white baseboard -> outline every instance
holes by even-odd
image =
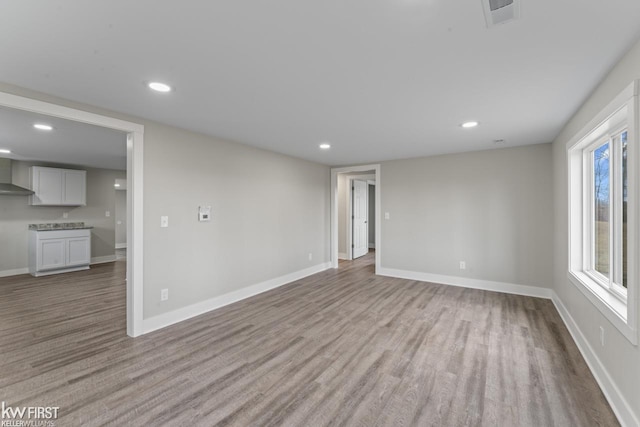
[[[563,303],[554,291],[552,293],[552,300],[556,308],[570,333],[580,352],[585,360],[611,407],[621,425],[625,427],[640,426],[640,421],[637,417],[629,404],[622,394],[587,340],[577,324]]]
[[[25,274],[29,274],[29,268],[22,268],[18,269],[5,270],[0,271],[0,277],[6,277]],[[104,263],[113,262],[117,259],[115,255],[96,257],[91,258],[91,264],[99,264]],[[62,271],[56,271],[57,274]]]
[[[345,253],[339,252],[338,255],[338,259],[347,260],[348,258],[347,259],[347,254]]]
[[[126,249],[127,247],[127,243],[116,243],[115,245],[115,249]]]
[[[503,282],[492,281],[463,277],[443,275],[387,268],[384,267],[377,270],[376,274],[384,276],[435,283],[462,287],[492,291],[540,298],[551,299],[553,291],[551,289],[533,286],[514,284]]]
[[[40,271],[32,274],[36,277],[40,277],[53,275],[65,273],[81,271],[88,270],[90,267],[86,265],[82,266],[65,268],[64,269],[60,269],[45,271]]]
[[[109,256],[93,257],[92,256],[90,264],[98,264],[112,262],[116,261],[117,259],[116,255],[107,255]]]
[[[375,243],[369,243],[368,247],[371,249],[375,249]]]
[[[253,285],[204,301],[166,313],[143,320],[143,334],[151,332],[205,313],[230,304],[270,290],[325,270],[331,267],[331,263],[323,263],[308,268]]]
[[[16,269],[6,270],[0,271],[0,277],[5,277],[19,275],[26,274],[30,273],[28,268],[19,268],[21,269]]]

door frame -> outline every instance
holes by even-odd
[[[374,171],[376,177],[375,202],[375,215],[376,219],[375,230],[376,247],[375,256],[375,272],[377,273],[381,267],[381,256],[382,246],[380,213],[381,215],[381,169],[380,164],[369,164],[371,165],[352,166],[335,168],[331,168],[331,212],[330,223],[331,223],[330,254],[331,264],[332,268],[338,268],[338,173],[344,173]],[[349,202],[347,213],[349,220],[346,227],[350,227],[350,218],[351,202]],[[349,200],[350,200],[351,185],[349,187]],[[346,233],[350,237],[350,231]],[[350,242],[351,237],[347,238]]]
[[[126,294],[126,312],[127,334],[132,337],[140,336],[143,332],[143,199],[143,160],[144,126],[139,124],[56,104],[33,99],[0,91],[0,106],[26,111],[122,131],[127,133],[127,239],[129,247],[127,251]]]
[[[375,173],[364,175],[346,175],[345,177],[347,184],[347,188],[346,195],[347,199],[346,204],[346,216],[345,220],[346,238],[346,260],[353,260],[353,251],[351,247],[353,240],[352,212],[353,208],[352,204],[353,196],[353,180],[359,179],[362,180],[371,181],[371,177],[376,177]]]

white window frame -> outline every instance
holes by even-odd
[[[627,291],[622,284],[622,242],[620,238],[622,234],[622,211],[618,208],[622,203],[621,189],[622,189],[621,171],[619,167],[621,163],[621,135],[626,131],[628,135],[626,114],[622,123],[618,124],[613,130],[600,137],[593,143],[582,150],[584,163],[584,189],[585,195],[583,208],[585,244],[584,271],[590,278],[622,300],[626,305],[627,299]],[[599,148],[605,144],[609,144],[610,159],[609,174],[610,191],[609,218],[609,228],[610,244],[609,251],[610,271],[608,277],[597,271],[595,265],[595,231],[594,227],[595,207],[595,195],[593,185],[594,177],[593,173],[594,153]]]
[[[638,222],[640,192],[638,182],[640,166],[638,140],[638,81],[634,81],[567,143],[569,195],[569,239],[568,278],[627,339],[636,346],[638,342],[637,323],[638,299],[638,266],[631,260],[637,260],[640,240]],[[611,195],[610,212],[610,269],[609,278],[596,271],[594,263],[593,220],[594,216],[593,171],[593,152],[608,140],[611,159],[609,170]],[[622,189],[619,152],[619,136],[626,128],[627,134],[627,260],[627,286],[626,293],[621,285],[622,279],[621,263],[615,261],[621,258],[622,213],[618,210],[622,200]]]

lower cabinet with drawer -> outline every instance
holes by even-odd
[[[90,229],[76,229],[72,230],[49,230],[43,231],[29,230],[29,273],[35,277],[46,275],[89,269],[91,258],[91,238]]]

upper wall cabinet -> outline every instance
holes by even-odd
[[[34,166],[30,168],[30,179],[31,189],[36,193],[30,197],[30,205],[51,206],[82,206],[86,205],[86,171],[82,170],[74,170],[46,167]]]

